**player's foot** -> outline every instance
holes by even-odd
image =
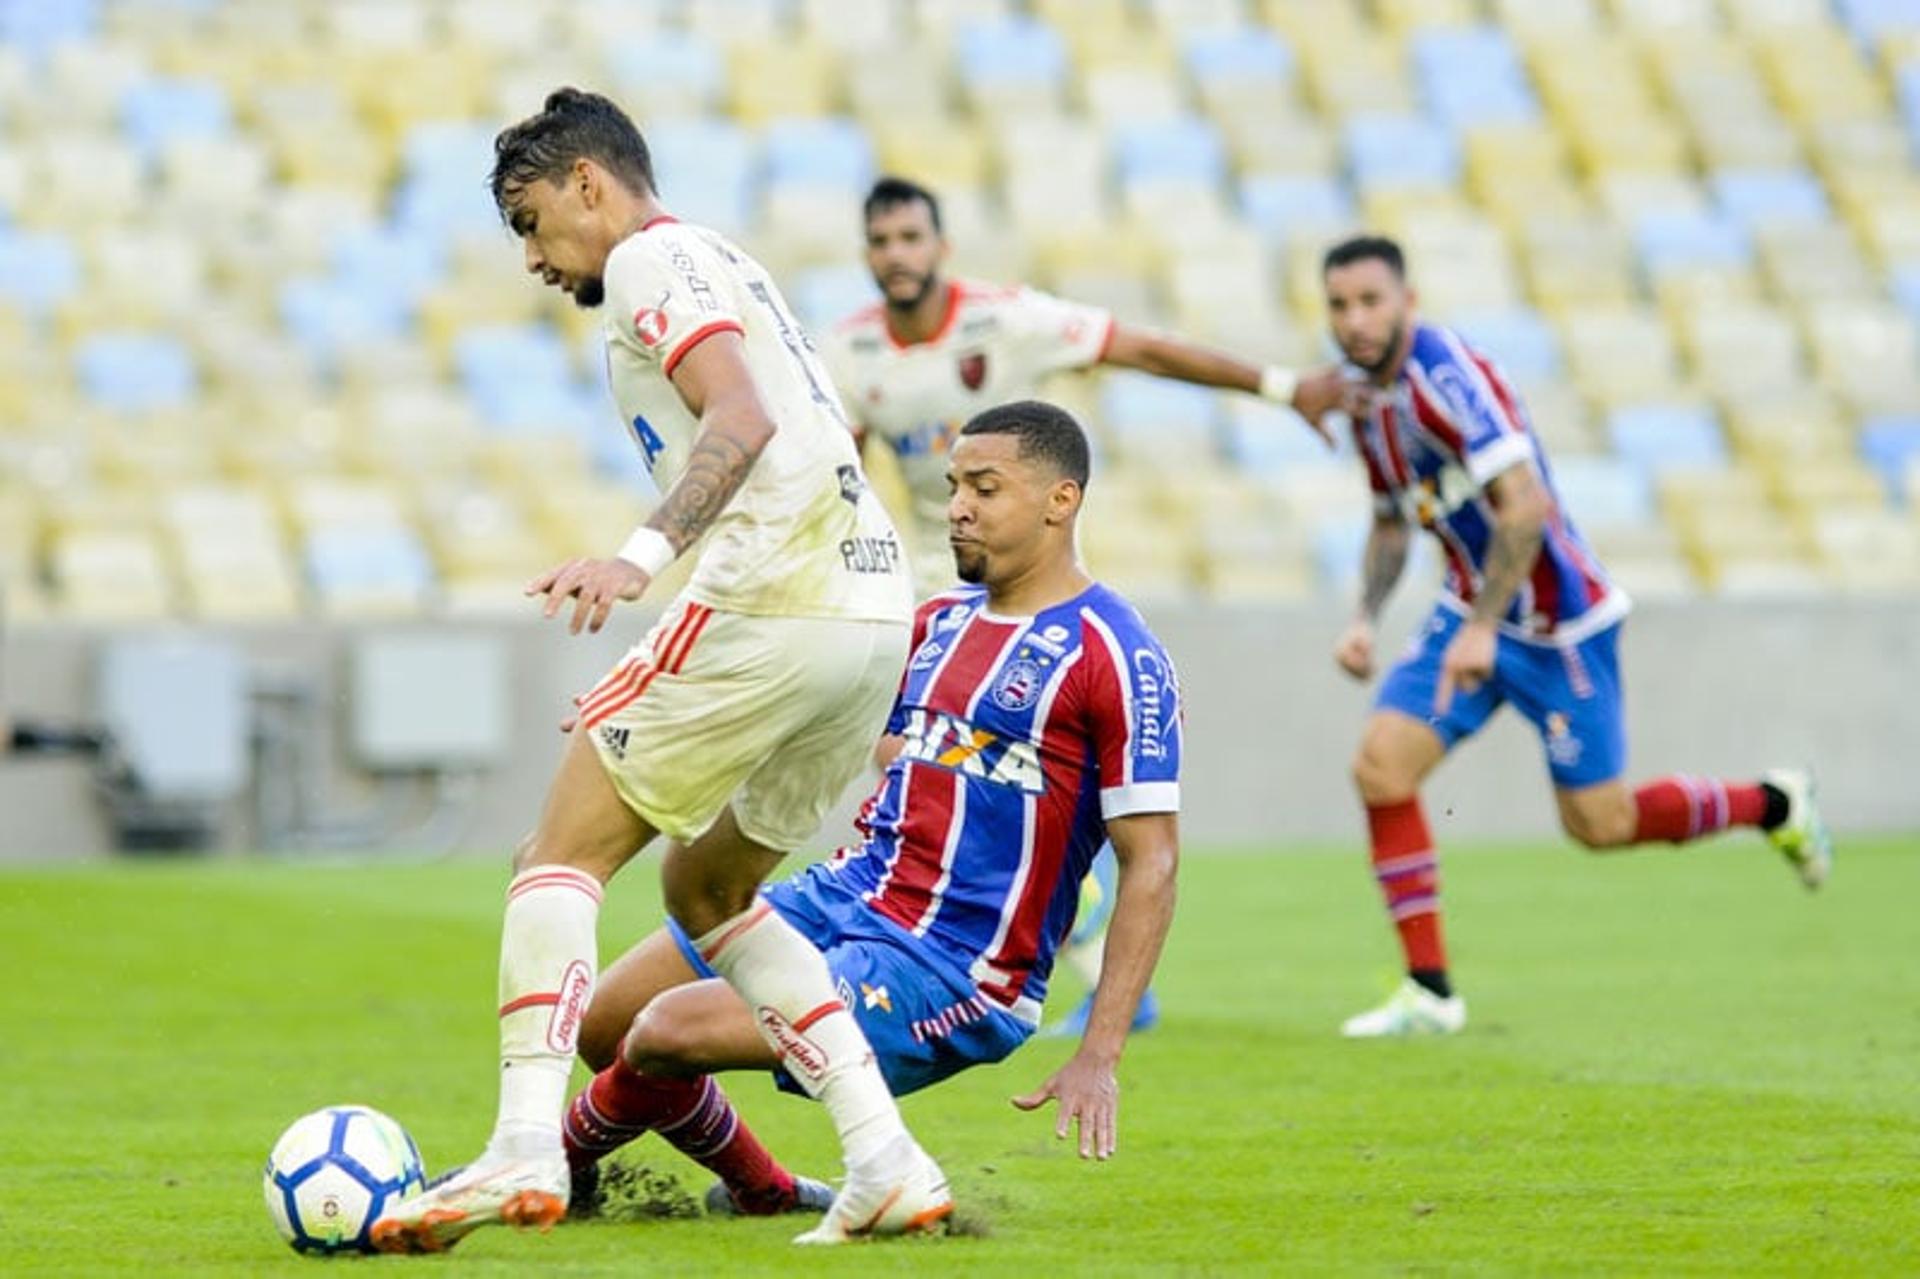
[[[1093,996],[1090,992],[1068,1017],[1043,1029],[1041,1035],[1048,1038],[1076,1038],[1084,1035],[1092,1010]],[[1152,1030],[1159,1021],[1158,1001],[1154,992],[1150,989],[1141,996],[1129,1033],[1136,1034]]]
[[[711,1216],[764,1216],[796,1212],[826,1213],[831,1207],[836,1196],[833,1188],[826,1183],[815,1179],[797,1175],[793,1177],[794,1193],[790,1199],[771,1207],[751,1202],[744,1204],[736,1198],[724,1182],[717,1181],[707,1189],[704,1200],[706,1213]]]
[[[903,1133],[884,1154],[860,1170],[853,1170],[816,1227],[794,1238],[796,1243],[808,1245],[836,1245],[866,1237],[935,1231],[954,1209],[945,1175],[934,1161],[908,1136]]]
[[[1787,860],[1808,890],[1818,889],[1830,876],[1833,858],[1832,842],[1817,803],[1815,783],[1810,772],[1803,770],[1772,770],[1761,779],[1786,797],[1788,807],[1785,819],[1766,833],[1768,838]]]
[[[565,1215],[570,1191],[568,1165],[558,1154],[550,1159],[514,1159],[484,1155],[456,1175],[399,1203],[371,1227],[370,1238],[377,1250],[390,1253],[423,1253],[444,1251],[477,1228],[494,1223],[546,1230]]]
[[[1466,1004],[1457,994],[1443,999],[1408,977],[1381,1006],[1347,1019],[1340,1028],[1342,1035],[1349,1038],[1391,1037],[1456,1033],[1464,1028],[1467,1018]]]

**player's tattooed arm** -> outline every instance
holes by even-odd
[[[1407,524],[1396,516],[1375,516],[1363,553],[1362,594],[1359,614],[1370,623],[1377,621],[1381,610],[1403,573],[1410,549],[1411,532]]]
[[[1473,605],[1472,620],[1491,624],[1503,617],[1520,587],[1530,575],[1539,554],[1550,501],[1533,466],[1524,463],[1502,472],[1488,484],[1488,494],[1498,514],[1488,553],[1480,592]]]
[[[702,421],[686,465],[646,524],[667,538],[676,553],[682,553],[710,528],[743,484],[759,456],[775,433],[775,426],[745,364],[743,345],[738,334],[722,332],[702,340],[677,366],[672,379],[683,400]]]

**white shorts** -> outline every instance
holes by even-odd
[[[906,624],[842,619],[752,616],[715,610],[682,596],[651,631],[581,702],[581,730],[590,733],[604,767],[624,801],[661,834],[685,842],[704,834],[730,802],[745,836],[776,851],[791,852],[811,840],[825,815],[870,759],[904,669],[909,632]]]

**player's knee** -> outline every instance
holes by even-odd
[[[634,1017],[630,1028],[618,1046],[618,1053],[628,1067],[642,1074],[669,1076],[682,1074],[693,1059],[696,1046],[692,1027],[656,1000]]]
[[[1361,746],[1352,761],[1350,769],[1353,782],[1363,802],[1371,806],[1399,802],[1411,798],[1417,789],[1417,780],[1395,765],[1388,753],[1377,741],[1369,737]]]
[[[581,1026],[577,1051],[581,1060],[596,1073],[610,1065],[620,1055],[622,1038],[626,1034],[629,1023],[615,1012],[599,1007],[597,1003],[590,1006]]]
[[[1562,811],[1562,828],[1572,841],[1589,851],[1601,851],[1620,847],[1633,841],[1635,821],[1631,809],[1621,810],[1613,806],[1599,807],[1569,807]]]

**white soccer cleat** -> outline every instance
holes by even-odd
[[[564,1157],[557,1154],[550,1159],[514,1159],[485,1155],[453,1176],[397,1204],[372,1226],[369,1237],[378,1250],[389,1253],[427,1253],[444,1251],[472,1231],[486,1225],[502,1224],[545,1231],[565,1216],[570,1194],[570,1174]]]
[[[1464,1028],[1467,1018],[1466,1004],[1458,995],[1441,998],[1409,977],[1378,1007],[1350,1018],[1343,1023],[1340,1033],[1347,1038],[1400,1037],[1457,1033]]]
[[[1765,774],[1762,780],[1785,795],[1788,805],[1787,816],[1779,825],[1766,832],[1767,837],[1786,859],[1809,891],[1818,889],[1830,876],[1833,858],[1832,841],[1817,804],[1815,783],[1810,772],[1803,770],[1773,770]]]
[[[873,1161],[889,1171],[859,1175],[851,1174],[817,1226],[795,1238],[794,1243],[806,1245],[837,1245],[869,1237],[934,1232],[952,1213],[953,1205],[945,1175],[935,1162],[910,1137],[897,1138],[889,1158]]]

